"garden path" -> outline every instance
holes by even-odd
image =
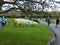
[[[56,24],[52,24],[52,22],[49,27],[47,23],[42,21],[43,20],[39,20],[39,23],[44,25],[51,29],[51,30],[55,32],[53,33],[56,33],[56,41],[51,44],[52,45],[60,45],[60,26],[59,24],[57,28],[56,29]]]

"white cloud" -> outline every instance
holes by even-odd
[[[5,4],[2,6],[2,10],[8,10],[14,6],[11,4]]]
[[[3,1],[14,2],[14,0],[13,0],[5,0]]]

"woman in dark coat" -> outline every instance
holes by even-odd
[[[58,26],[59,22],[59,18],[57,18],[56,21],[56,28]]]

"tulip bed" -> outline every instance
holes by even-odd
[[[9,25],[5,28],[1,30],[0,31],[0,45],[47,45],[50,40],[53,36],[53,33],[47,28],[42,25],[38,24],[34,26],[22,26],[16,27],[15,25],[15,21],[14,21],[10,18],[8,18]]]

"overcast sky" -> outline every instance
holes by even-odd
[[[54,0],[56,1],[60,1],[60,0]]]

